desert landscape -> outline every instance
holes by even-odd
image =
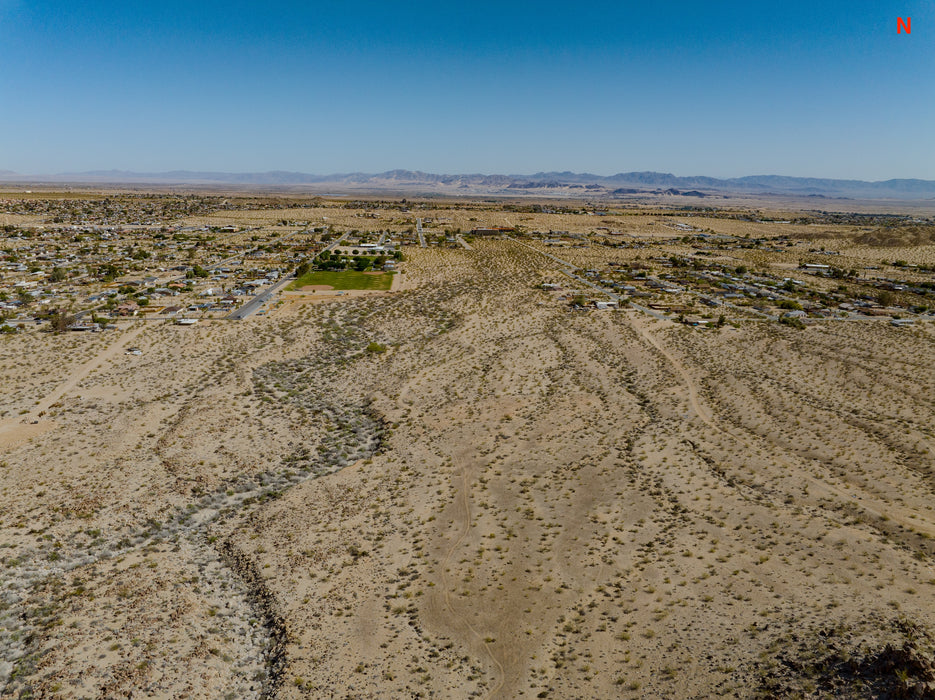
[[[346,200],[324,197],[111,193],[107,196],[11,192],[2,194],[4,287],[10,299],[0,361],[0,696],[14,698],[596,698],[935,697],[935,319],[935,223],[932,212],[843,214],[817,210],[553,201]],[[354,254],[368,275],[393,275],[392,284],[371,292],[310,283],[293,292],[277,286],[301,264],[324,265],[342,239],[362,247],[396,241],[380,262]],[[190,279],[160,305],[213,301],[182,326],[165,313],[118,315],[117,308],[169,286],[176,262]],[[218,305],[261,266],[271,298],[258,312],[234,320]],[[127,258],[116,275],[98,269],[109,245]],[[247,293],[230,308],[250,308]]]

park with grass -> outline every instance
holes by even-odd
[[[309,271],[299,277],[287,288],[291,291],[300,290],[307,286],[329,286],[335,290],[389,290],[392,284],[393,274],[385,272],[379,273],[369,273],[346,270],[339,270],[335,271]]]

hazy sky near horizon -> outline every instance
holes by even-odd
[[[498,2],[480,0],[452,5],[433,2],[181,2],[0,0],[0,170],[37,174],[113,169],[153,172],[178,169],[232,171],[375,172],[398,168],[444,173],[527,173],[562,169],[603,175],[640,169],[722,177],[769,174],[878,180],[899,177],[935,178],[935,0],[788,2]],[[912,34],[897,34],[897,17],[911,17]]]

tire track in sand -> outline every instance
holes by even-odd
[[[113,357],[146,329],[146,325],[142,324],[119,337],[116,341],[78,368],[69,378],[40,400],[25,414],[0,422],[0,448],[6,448],[24,440],[41,434],[53,428],[55,424],[52,420],[38,421],[49,408],[75,387],[95,370]]]
[[[472,526],[472,517],[470,503],[470,491],[467,470],[461,458],[454,458],[460,477],[460,504],[463,510],[462,519],[462,526],[458,535],[448,548],[441,563],[440,572],[444,603],[444,607],[451,617],[461,622],[466,629],[481,642],[491,662],[497,669],[497,681],[491,688],[486,697],[491,698],[495,697],[502,688],[505,682],[505,674],[503,666],[494,653],[490,645],[476,628],[472,625],[467,616],[460,613],[456,610],[452,602],[451,593],[447,572],[451,559],[456,551],[467,536]]]
[[[688,392],[690,405],[698,417],[711,429],[733,438],[749,449],[755,447],[743,435],[739,435],[719,424],[712,414],[702,406],[698,398],[698,389],[696,384],[680,361],[671,354],[649,330],[638,321],[629,318],[630,324],[642,338],[655,348],[672,366],[681,378]],[[836,496],[843,502],[851,504],[881,520],[891,520],[906,529],[914,529],[925,532],[928,536],[935,536],[935,529],[927,522],[923,524],[917,519],[913,522],[894,514],[897,510],[893,505],[884,513],[884,506],[854,503],[854,496],[827,482],[811,475],[783,460],[776,459],[780,465],[801,474],[802,478],[808,481],[817,491]]]

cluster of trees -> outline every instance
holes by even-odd
[[[103,264],[98,267],[97,271],[97,275],[103,282],[108,283],[125,274],[125,271],[112,264]]]
[[[389,257],[385,255],[370,256],[333,254],[328,251],[324,251],[314,259],[314,269],[321,270],[345,270],[350,269],[360,271],[365,271],[373,269],[381,269]],[[313,268],[304,262],[296,271],[297,276],[304,274]],[[392,257],[396,260],[402,260],[402,252],[396,251]]]

